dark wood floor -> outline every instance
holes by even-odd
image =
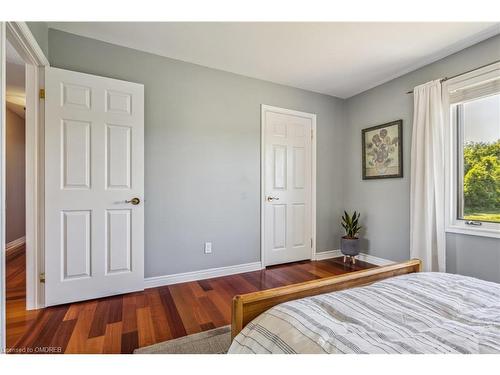
[[[53,307],[29,312],[25,310],[25,260],[24,251],[18,251],[7,258],[7,347],[13,353],[36,353],[51,350],[56,353],[130,353],[136,348],[230,324],[231,301],[234,295],[266,289],[349,272],[375,266],[359,261],[354,265],[344,264],[342,258],[319,261],[306,261],[271,267],[264,270],[149,289],[139,292]]]

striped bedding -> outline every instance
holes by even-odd
[[[261,315],[248,324],[233,341],[228,353],[500,353],[500,285],[465,276],[441,273],[414,273],[384,280],[368,286],[314,296],[277,305]]]

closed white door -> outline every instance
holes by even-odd
[[[312,186],[313,156],[312,149],[313,129],[316,120],[315,115],[306,113],[267,106],[262,106],[263,155],[263,198],[263,255],[264,265],[269,265],[311,259],[313,244],[313,201]]]
[[[45,296],[47,306],[142,290],[144,283],[144,171],[144,85],[53,68],[47,68],[45,78],[45,270],[46,277]]]

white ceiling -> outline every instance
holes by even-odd
[[[423,66],[492,36],[500,33],[500,23],[442,23],[358,23],[354,22],[308,23],[220,23],[189,23],[103,22],[51,23],[49,27],[127,47],[230,72],[344,98],[349,97]]]

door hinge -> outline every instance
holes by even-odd
[[[311,237],[310,241],[311,245],[311,248],[313,248],[313,240]]]
[[[311,129],[311,139],[314,139],[313,134],[313,129]]]
[[[45,274],[43,271],[41,274],[40,272],[39,279],[40,283],[45,283]]]
[[[39,98],[41,99],[45,99],[45,89],[40,89],[39,92]]]

